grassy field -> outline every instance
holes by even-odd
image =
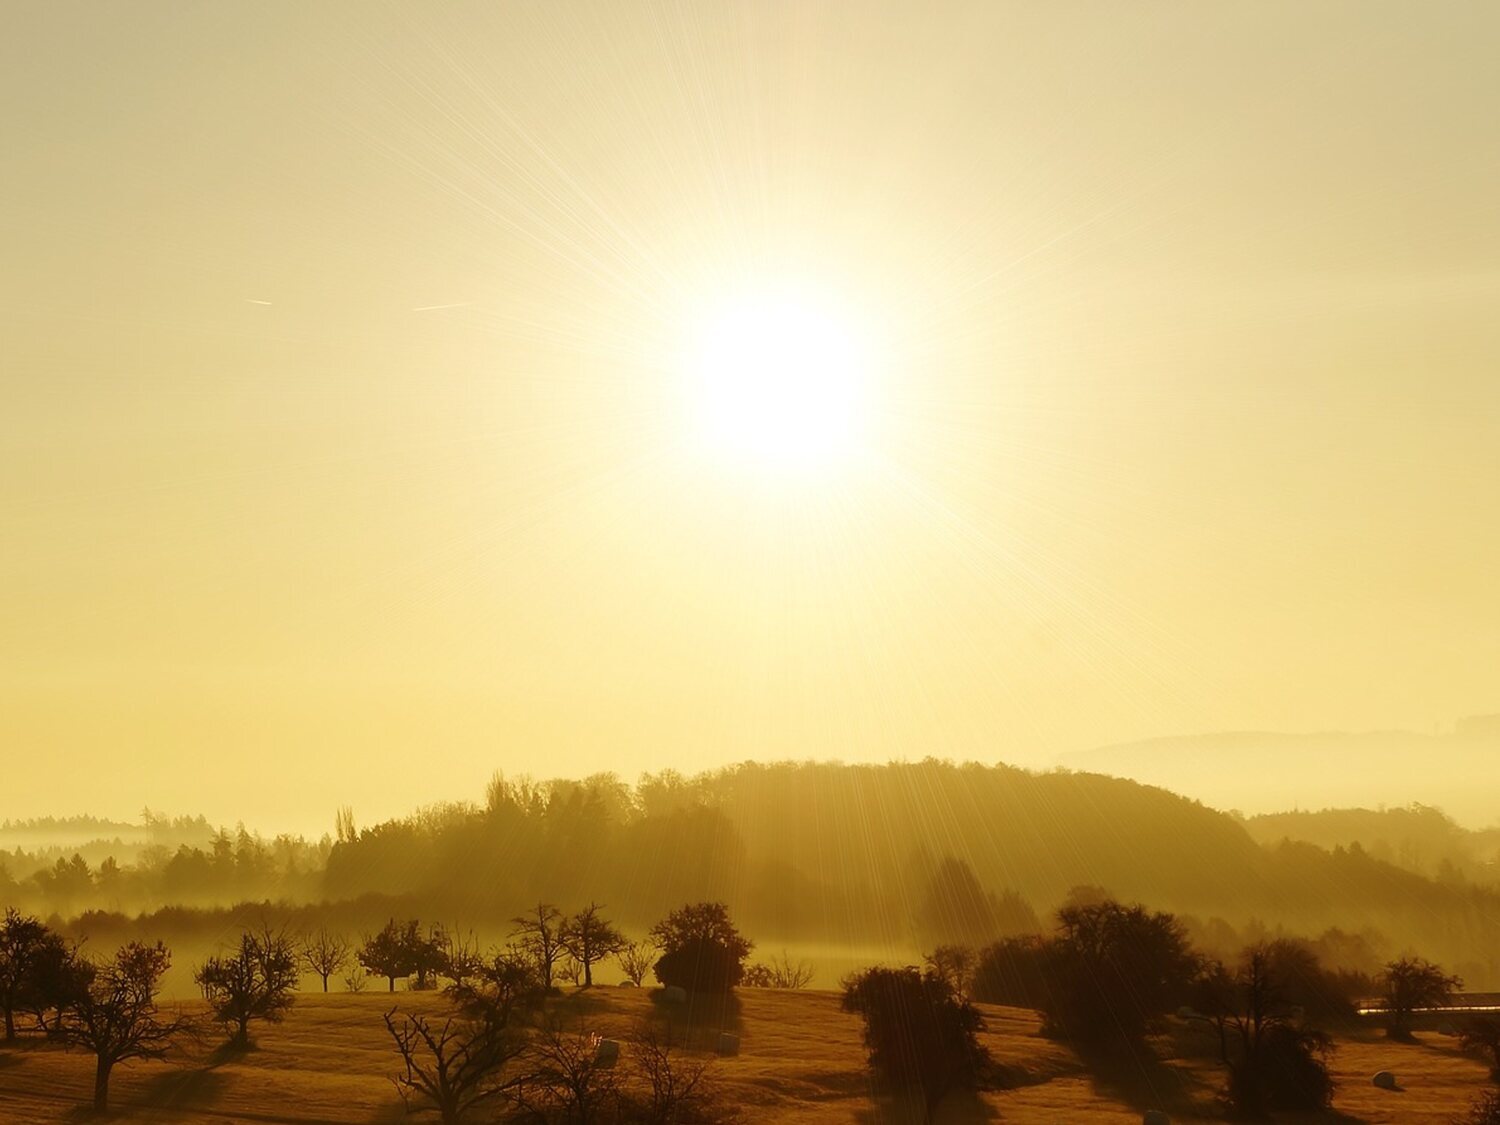
[[[283,1024],[259,1027],[253,1049],[226,1055],[215,1033],[161,1062],[123,1064],[114,1075],[110,1120],[125,1122],[379,1125],[403,1120],[403,1109],[390,1081],[396,1059],[380,1017],[395,1002],[409,1010],[439,1010],[442,1000],[427,993],[303,994]],[[1033,1013],[986,1006],[986,1044],[1005,1069],[1007,1089],[985,1093],[980,1101],[944,1106],[938,1120],[953,1123],[996,1120],[1021,1123],[1139,1122],[1144,1108],[1167,1108],[1175,1121],[1210,1120],[1220,1076],[1198,1031],[1183,1026],[1157,1044],[1168,1063],[1091,1069],[1064,1046],[1040,1037]],[[714,1061],[714,1075],[725,1100],[741,1107],[743,1121],[810,1125],[840,1122],[895,1125],[907,1116],[869,1089],[858,1020],[840,1011],[834,993],[743,990],[736,1010],[713,1019],[740,1031],[742,1053]],[[1485,1066],[1459,1052],[1453,1039],[1423,1032],[1413,1044],[1388,1043],[1374,1029],[1367,1035],[1341,1037],[1332,1062],[1339,1085],[1335,1114],[1320,1119],[1350,1122],[1448,1122],[1487,1082]],[[90,1120],[92,1059],[31,1041],[0,1051],[0,1122],[10,1125]],[[607,1036],[625,1037],[638,1022],[661,1011],[645,991],[603,987],[557,1000],[558,1012]],[[1373,1088],[1369,1076],[1382,1068],[1394,1071],[1402,1089],[1390,1091]]]

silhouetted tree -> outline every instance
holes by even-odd
[[[581,967],[584,987],[592,987],[592,966],[615,953],[627,943],[623,934],[603,917],[599,904],[590,903],[587,907],[562,922],[559,931],[559,941],[562,947]]]
[[[179,1035],[194,1028],[192,1022],[185,1017],[163,1018],[156,1001],[161,977],[170,964],[170,952],[160,942],[150,946],[135,941],[121,948],[111,960],[95,963],[87,989],[67,1007],[59,1032],[64,1041],[92,1053],[97,1058],[93,1104],[96,1111],[107,1111],[109,1081],[113,1067],[124,1060],[162,1058]]]
[[[1153,1021],[1176,1007],[1198,967],[1180,923],[1168,913],[1151,913],[1140,905],[1127,906],[1112,901],[1091,905],[1066,907],[1058,912],[1058,934],[1044,946],[1047,991],[1041,1002],[1049,1029],[1085,1042],[1133,1042],[1142,1038]]]
[[[753,944],[734,927],[724,903],[704,902],[683,906],[651,929],[651,937],[663,951],[653,970],[661,984],[680,986],[690,991],[727,992],[740,983],[744,972],[744,962]]]
[[[77,944],[49,930],[32,957],[20,991],[19,1007],[31,1015],[44,1034],[50,1037],[58,1034],[63,1016],[69,1007],[81,998],[94,974],[94,966],[80,954]]]
[[[954,943],[981,942],[999,936],[1000,931],[996,914],[997,901],[983,889],[968,862],[949,856],[941,861],[929,880],[922,900],[918,917],[920,928],[930,939],[940,943]]]
[[[1374,982],[1360,973],[1331,971],[1324,967],[1313,947],[1304,941],[1282,938],[1262,943],[1260,947],[1269,974],[1277,983],[1277,989],[1290,1007],[1301,1009],[1306,1019],[1315,1023],[1349,1020],[1355,1016],[1359,998],[1371,994]]]
[[[535,964],[528,954],[514,948],[496,954],[487,961],[482,961],[467,980],[454,982],[447,991],[449,998],[466,1017],[508,1027],[516,1014],[534,1012],[543,1004],[546,992]]]
[[[1441,1006],[1449,1001],[1453,992],[1463,987],[1461,978],[1446,973],[1436,964],[1418,957],[1396,959],[1386,965],[1381,977],[1384,1004],[1388,1017],[1387,1033],[1391,1038],[1405,1039],[1410,1037],[1411,1016],[1419,1008]]]
[[[553,987],[556,967],[564,952],[560,931],[563,917],[560,911],[549,903],[539,902],[534,909],[513,919],[512,940],[535,962],[544,987],[549,990]]]
[[[384,1022],[403,1063],[403,1070],[394,1077],[395,1086],[409,1111],[431,1103],[444,1125],[458,1125],[474,1107],[514,1092],[522,1077],[505,1071],[526,1049],[526,1039],[501,1023],[450,1016],[438,1023],[436,1019],[410,1013],[399,1016],[395,1008],[384,1015]]]
[[[423,991],[436,987],[438,978],[448,968],[449,936],[441,925],[433,924],[426,935],[422,935],[416,923],[412,923],[407,933],[407,939],[410,949],[412,974],[415,978],[411,987],[416,990]]]
[[[303,936],[299,944],[299,956],[302,964],[307,970],[321,979],[322,989],[325,993],[329,991],[329,978],[349,963],[352,951],[351,941],[341,935],[332,933],[320,926],[317,931]]]
[[[229,954],[211,957],[196,971],[195,978],[215,1019],[230,1029],[232,1041],[242,1044],[249,1041],[249,1024],[256,1019],[278,1023],[294,1002],[293,992],[298,981],[298,959],[291,940],[285,933],[265,926],[258,932],[243,932],[237,951]]]
[[[377,934],[366,937],[357,954],[358,963],[373,974],[388,980],[388,991],[394,992],[396,980],[410,976],[415,970],[416,953],[415,945],[419,937],[416,921],[401,924],[392,919]]]
[[[988,1057],[976,1038],[985,1023],[977,1010],[955,994],[947,982],[935,972],[922,973],[912,966],[903,969],[871,968],[845,981],[842,1007],[863,1017],[865,1025],[864,1039],[871,1068],[894,1087],[919,1091],[928,1115],[952,1089],[976,1087]]]
[[[12,1042],[16,1036],[14,1013],[20,1008],[28,974],[48,932],[47,927],[37,918],[25,915],[12,908],[7,908],[4,917],[0,922],[0,1010],[3,1010],[5,1039]]]
[[[1324,1060],[1331,1046],[1327,1035],[1300,1026],[1294,1017],[1295,1006],[1289,1003],[1273,972],[1273,953],[1265,944],[1247,948],[1233,975],[1217,962],[1203,968],[1193,990],[1194,1006],[1216,1027],[1221,1061],[1230,1074],[1224,1098],[1235,1114],[1258,1117],[1268,1110],[1314,1110],[1328,1107],[1335,1087]]]

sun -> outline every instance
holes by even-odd
[[[802,287],[783,285],[734,294],[706,307],[693,318],[686,343],[684,365],[697,440],[707,452],[738,464],[775,472],[824,468],[847,460],[860,449],[866,414],[870,365],[866,334],[859,331],[855,317],[837,301]]]

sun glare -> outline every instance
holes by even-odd
[[[869,362],[864,340],[847,312],[835,302],[789,288],[738,295],[712,306],[695,319],[686,347],[686,371],[699,441],[713,454],[744,464],[773,471],[817,469],[845,460],[859,448],[868,392]]]

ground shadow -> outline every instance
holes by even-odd
[[[1075,1045],[1075,1052],[1096,1089],[1102,1094],[1141,1112],[1160,1110],[1172,1116],[1215,1116],[1218,1111],[1219,1084],[1208,1081],[1189,1067],[1168,1062],[1159,1056],[1147,1042],[1103,1048]]]
[[[378,1109],[367,1121],[366,1125],[397,1125],[402,1122],[408,1121],[412,1115],[398,1099],[389,1104]]]
[[[585,1018],[610,1010],[608,1002],[600,992],[600,985],[585,989],[582,988],[550,998],[549,1005],[552,1010],[579,1018]]]
[[[998,1120],[1000,1116],[997,1110],[985,1103],[980,1093],[972,1090],[955,1091],[942,1100],[930,1113],[921,1094],[876,1089],[871,1091],[874,1106],[856,1112],[854,1120],[862,1125],[970,1125]]]
[[[225,1091],[226,1078],[215,1070],[217,1063],[204,1066],[170,1070],[154,1076],[144,1085],[139,1096],[132,1099],[132,1104],[154,1109],[199,1108],[209,1105]]]
[[[743,1030],[742,1003],[735,993],[687,993],[685,1000],[667,1000],[667,989],[656,989],[651,994],[651,1017],[665,1026],[676,1040],[701,1049],[715,1050],[720,1034],[742,1035]]]
[[[238,1041],[234,1040],[227,1040],[216,1045],[206,1056],[208,1067],[215,1067],[226,1063],[240,1060],[258,1051],[258,1046],[251,1040]]]

